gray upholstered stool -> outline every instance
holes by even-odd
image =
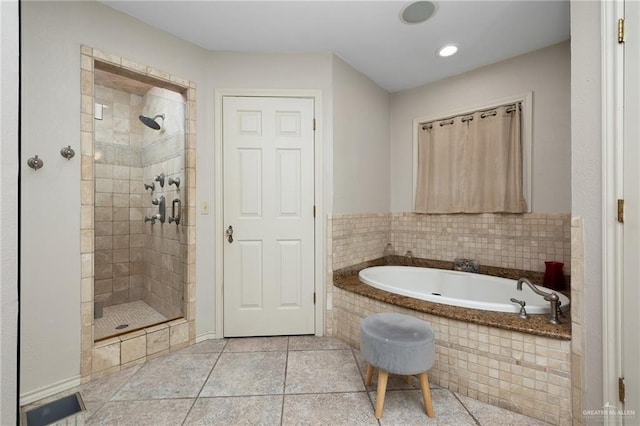
[[[378,369],[378,379],[375,417],[381,419],[387,383],[388,373],[407,376],[409,382],[411,376],[418,375],[427,415],[431,417],[435,417],[433,409],[427,374],[434,362],[434,334],[430,325],[426,322],[410,316],[394,313],[380,313],[369,316],[362,320],[360,327],[360,348],[363,357],[368,364],[366,379],[366,386],[371,384],[374,368]]]

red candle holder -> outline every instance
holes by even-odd
[[[545,261],[545,270],[543,282],[544,286],[557,291],[562,291],[565,287],[565,281],[564,277],[563,270],[564,263],[560,262],[552,261]]]

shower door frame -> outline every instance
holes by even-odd
[[[151,357],[195,343],[195,224],[196,104],[196,84],[188,80],[84,45],[81,48],[81,167],[81,290],[81,355],[80,376],[83,383],[95,378],[110,374],[128,366],[143,362]],[[183,318],[133,331],[94,342],[94,292],[95,224],[94,215],[95,209],[94,136],[94,72],[97,62],[100,69],[122,75],[181,93],[186,97],[184,164],[183,173],[184,183],[182,219],[180,225],[183,229],[180,240],[182,257],[183,295]],[[125,354],[135,354],[128,358]]]

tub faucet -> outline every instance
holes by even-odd
[[[531,289],[533,291],[544,298],[544,300],[550,302],[550,315],[549,322],[552,324],[560,324],[558,317],[559,315],[561,302],[558,295],[554,292],[550,293],[545,292],[540,290],[526,278],[520,278],[517,282],[517,290],[522,292],[522,284],[524,283],[528,285]]]

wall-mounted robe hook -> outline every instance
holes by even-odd
[[[27,165],[36,171],[44,166],[44,161],[36,155],[35,156],[28,159],[27,161]]]
[[[63,147],[60,151],[61,156],[66,159],[69,160],[75,156],[75,151],[72,149],[70,145],[66,147]]]

